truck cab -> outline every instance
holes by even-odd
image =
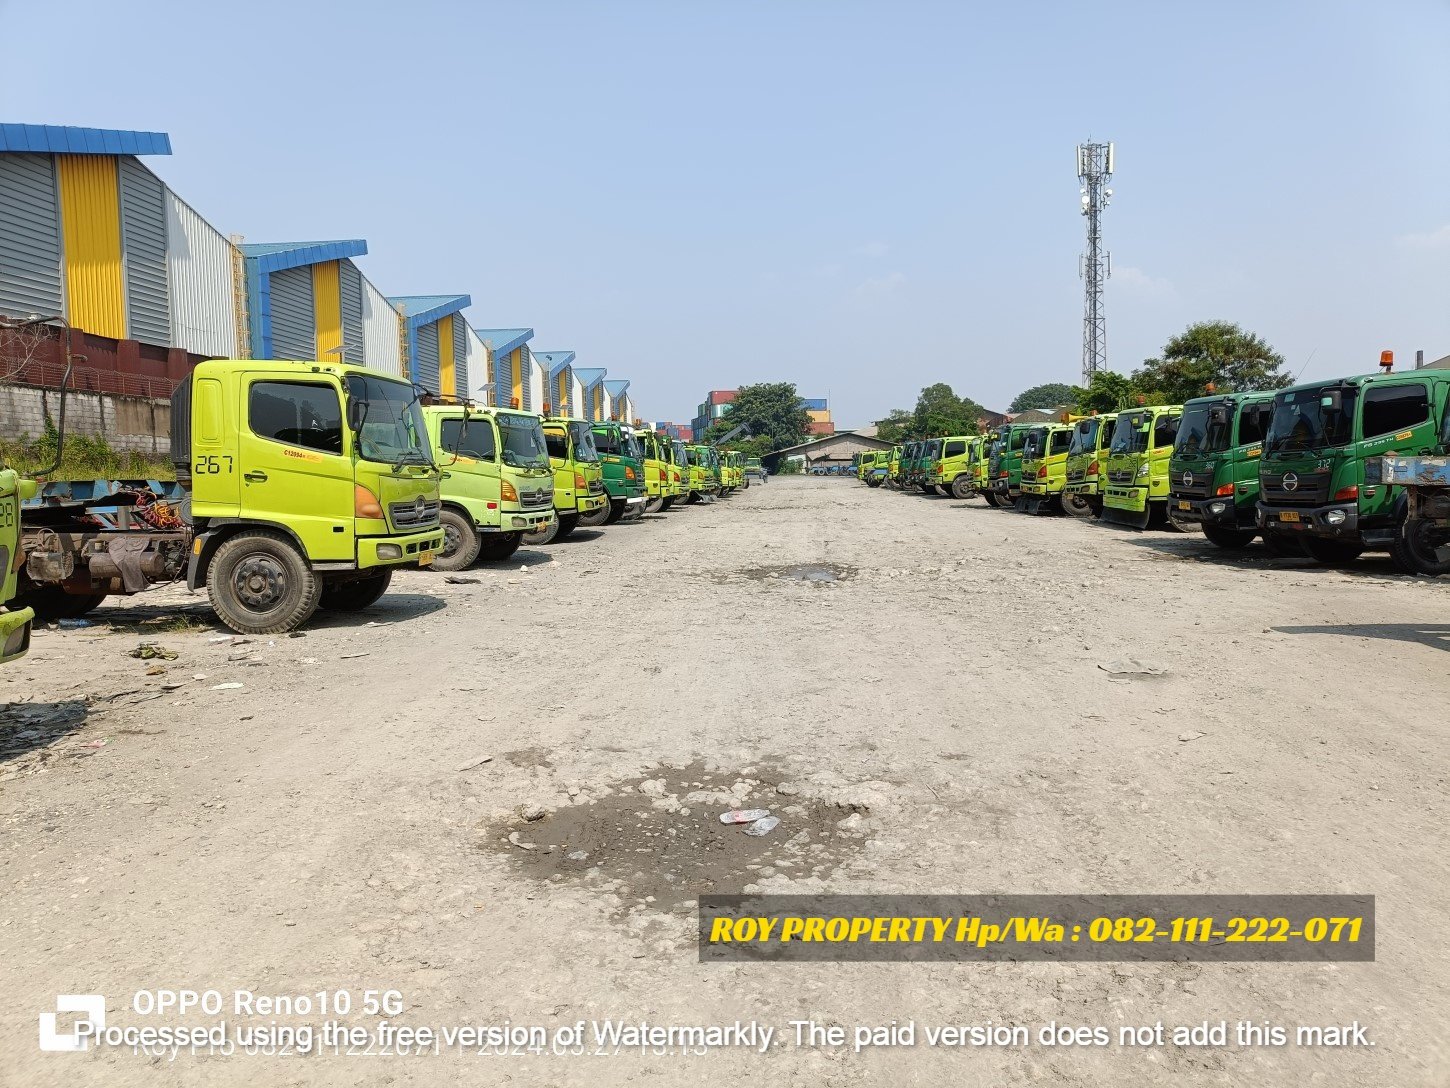
[[[542,425],[553,475],[553,497],[556,519],[553,535],[531,533],[525,538],[528,543],[546,543],[551,539],[566,537],[576,529],[584,516],[597,516],[601,510],[607,510],[609,502],[605,489],[599,453],[596,448],[591,424],[586,420],[570,417],[551,416],[544,418]]]
[[[958,498],[966,498],[975,492],[971,454],[974,443],[979,443],[978,436],[948,436],[939,440],[940,446],[936,458],[929,467],[927,482],[940,493]]]
[[[1001,425],[996,431],[996,440],[989,465],[992,486],[988,498],[996,505],[1003,507],[1013,507],[1021,493],[1022,471],[1022,455],[1028,432],[1041,424],[1011,423]]]
[[[1028,432],[1023,448],[1021,486],[1022,496],[1018,503],[1029,513],[1036,514],[1049,512],[1061,508],[1061,499],[1067,478],[1067,464],[1074,428],[1064,423],[1039,425]]]
[[[1143,407],[1119,412],[1107,464],[1107,482],[1104,489],[1104,520],[1142,529],[1154,521],[1166,524],[1169,486],[1169,463],[1182,412],[1182,406],[1159,405]]]
[[[515,553],[526,533],[546,532],[555,519],[552,471],[539,416],[521,411],[459,403],[424,406],[423,413],[433,456],[441,471],[441,522],[445,540],[433,563],[439,571],[461,571],[478,560],[499,562]]]
[[[1263,450],[1263,441],[1273,409],[1274,395],[1271,391],[1206,396],[1186,401],[1170,459],[1170,511],[1181,521],[1199,523],[1207,540],[1224,549],[1242,549],[1257,536],[1257,502],[1259,495],[1259,464]]]
[[[942,443],[942,439],[930,439],[923,442],[919,451],[915,470],[913,474],[913,482],[926,494],[935,494],[937,490],[935,485]]]
[[[644,476],[646,503],[646,513],[664,512],[672,505],[674,497],[670,482],[670,445],[664,437],[651,430],[636,430],[635,437],[640,444]]]
[[[1066,464],[1066,477],[1061,501],[1064,512],[1081,517],[1100,515],[1102,508],[1102,484],[1106,476],[1106,465],[1118,413],[1110,413],[1081,418],[1072,425],[1073,431]]]
[[[690,478],[690,468],[687,444],[679,439],[671,439],[669,443],[670,451],[670,486],[673,499],[684,501],[688,499]]]
[[[17,561],[21,554],[20,526],[21,520],[20,506],[22,498],[31,498],[36,492],[36,481],[21,478],[15,470],[3,467],[0,471],[0,608],[0,665],[18,659],[28,653],[34,612],[32,608],[12,606],[17,590],[19,565]]]
[[[1297,538],[1313,559],[1324,565],[1346,565],[1366,550],[1390,550],[1403,570],[1416,569],[1404,549],[1403,525],[1409,503],[1403,488],[1384,482],[1381,459],[1387,456],[1432,456],[1450,449],[1450,371],[1425,369],[1401,373],[1387,373],[1308,383],[1277,391],[1259,465],[1258,527],[1268,542],[1272,536]]]
[[[643,514],[646,502],[642,449],[632,430],[615,421],[596,421],[592,426],[595,447],[600,456],[604,485],[610,508],[602,521],[612,525],[625,517],[636,518]],[[587,524],[591,521],[586,516],[582,521]]]
[[[713,447],[702,445],[688,445],[690,467],[689,502],[698,502],[705,495],[718,495],[720,487],[718,455]]]

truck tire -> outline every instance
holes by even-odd
[[[367,608],[380,599],[389,587],[393,573],[392,569],[383,569],[367,577],[329,584],[323,583],[318,605],[323,610],[353,612]]]
[[[564,539],[573,533],[579,524],[579,514],[575,514],[557,516],[555,523],[557,529],[552,539]]]
[[[521,536],[521,542],[533,546],[539,546],[548,544],[560,536],[566,534],[561,533],[563,519],[557,515],[545,529],[525,532]]]
[[[666,500],[662,497],[656,496],[648,499],[645,505],[645,512],[648,514],[656,514],[663,511]]]
[[[612,502],[607,502],[604,506],[588,513],[581,513],[576,516],[578,525],[591,528],[602,526],[609,523],[613,507]]]
[[[1061,507],[1064,513],[1074,517],[1084,518],[1094,516],[1094,508],[1090,498],[1076,493],[1070,494],[1064,493],[1061,497]]]
[[[478,560],[485,562],[496,562],[505,560],[512,556],[522,544],[524,535],[521,531],[495,534],[482,534],[478,550]]]
[[[1324,566],[1335,567],[1345,567],[1351,565],[1363,553],[1363,547],[1358,544],[1312,536],[1304,536],[1302,542],[1305,550],[1315,561]]]
[[[318,608],[322,585],[289,537],[273,531],[253,530],[229,538],[219,546],[206,574],[209,603],[225,625],[240,634],[255,635],[286,633],[304,624]]]
[[[1262,542],[1271,553],[1277,557],[1302,559],[1307,557],[1301,538],[1286,533],[1266,532],[1262,535]]]
[[[1225,527],[1203,523],[1201,527],[1204,536],[1218,547],[1227,550],[1240,550],[1249,546],[1258,534],[1252,530],[1233,529]]]
[[[13,605],[17,608],[29,607],[33,609],[37,620],[55,620],[80,618],[91,611],[105,600],[106,594],[86,594],[80,595],[67,593],[60,585],[46,585],[38,586],[22,577],[22,587],[19,591]]]
[[[956,499],[963,500],[970,498],[974,489],[971,478],[964,473],[954,478],[950,486],[950,495]]]
[[[470,517],[452,508],[446,506],[440,513],[440,524],[444,534],[443,546],[436,554],[432,565],[434,569],[445,572],[461,571],[472,565],[478,555],[480,547],[480,535]]]
[[[614,524],[620,521],[624,516],[627,506],[624,500],[611,500],[608,507],[608,512],[605,519],[605,524]]]
[[[1407,573],[1431,576],[1450,574],[1450,530],[1427,519],[1414,519],[1405,522],[1401,533],[1396,538],[1391,551],[1392,558],[1398,568]]]
[[[660,512],[668,512],[672,507],[675,501],[675,496],[668,496],[663,499],[660,508]]]

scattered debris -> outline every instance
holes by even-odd
[[[1144,676],[1159,677],[1167,675],[1167,670],[1157,665],[1134,658],[1121,658],[1105,663],[1100,663],[1097,668],[1115,676]]]
[[[546,810],[541,806],[535,803],[521,805],[517,813],[527,822],[536,822],[543,819],[546,814]]]
[[[91,621],[81,618],[75,618],[73,619],[62,619],[58,620],[58,626],[63,629],[84,628],[93,626]]]
[[[345,660],[361,658],[370,656],[369,652],[360,652],[356,653],[346,654],[340,656],[340,660]]]
[[[464,772],[492,761],[494,757],[491,755],[484,755],[468,761],[460,765],[456,769],[457,772]]]
[[[1178,741],[1186,743],[1196,740],[1208,735],[1205,731],[1196,731],[1194,732],[1187,732],[1179,734]]]
[[[767,816],[756,821],[746,828],[744,833],[751,836],[762,837],[768,834],[780,824],[780,818],[773,816]]]
[[[729,810],[720,814],[719,821],[723,824],[740,824],[753,823],[770,816],[770,811],[766,809],[751,809],[747,810]]]
[[[447,584],[480,584],[482,580],[476,577],[469,577],[449,576],[444,579]]]
[[[509,834],[507,840],[510,844],[517,848],[528,851],[532,851],[537,848],[535,844],[521,842],[518,831],[514,831]]]
[[[157,643],[151,642],[142,642],[134,649],[128,652],[127,656],[143,660],[156,659],[172,660],[178,658],[178,653]]]
[[[245,686],[239,682],[228,682],[211,686],[212,691],[239,689]]]

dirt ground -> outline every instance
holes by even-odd
[[[407,573],[364,614],[320,617],[298,638],[229,639],[200,599],[174,589],[101,607],[88,628],[38,631],[31,654],[0,677],[0,1083],[20,1085],[628,1084],[1186,1084],[1444,1085],[1450,1078],[1444,925],[1450,583],[1402,577],[1378,557],[1337,573],[1252,550],[1229,559],[1201,539],[1019,515],[968,502],[870,490],[852,480],[782,478],[729,498],[529,551],[453,585],[438,573]],[[1377,962],[1360,964],[699,964],[693,895],[745,889],[839,892],[1345,892],[1377,895]],[[356,1024],[365,990],[400,990],[399,1024],[545,1026],[612,1018],[663,1024],[762,1023],[778,1030],[768,1054],[737,1046],[699,1056],[649,1052],[495,1055],[139,1056],[115,1046],[71,1054],[39,1052],[36,1021],[63,994],[103,994],[108,1024],[214,1023],[212,1016],[140,1016],[133,994],[162,989],[235,990],[278,996],[349,990]],[[1367,1025],[1374,1047],[923,1047],[851,1048],[850,1027],[886,1024],[1189,1024],[1223,1021]],[[770,836],[747,839],[715,818],[733,805],[771,808],[783,822]],[[848,1027],[847,1046],[797,1046],[787,1024],[805,1018]],[[1163,674],[1115,677],[1100,666],[1129,657]],[[175,658],[127,656],[154,642]],[[324,1017],[260,1016],[291,1025]]]

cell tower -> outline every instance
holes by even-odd
[[[1081,259],[1080,274],[1085,283],[1084,328],[1082,362],[1082,385],[1087,387],[1093,373],[1107,367],[1106,326],[1103,304],[1104,285],[1111,273],[1111,257],[1102,249],[1101,216],[1112,198],[1112,191],[1108,186],[1114,169],[1114,148],[1112,143],[1089,143],[1077,146],[1077,171],[1081,186],[1082,215],[1087,218],[1087,251]]]

